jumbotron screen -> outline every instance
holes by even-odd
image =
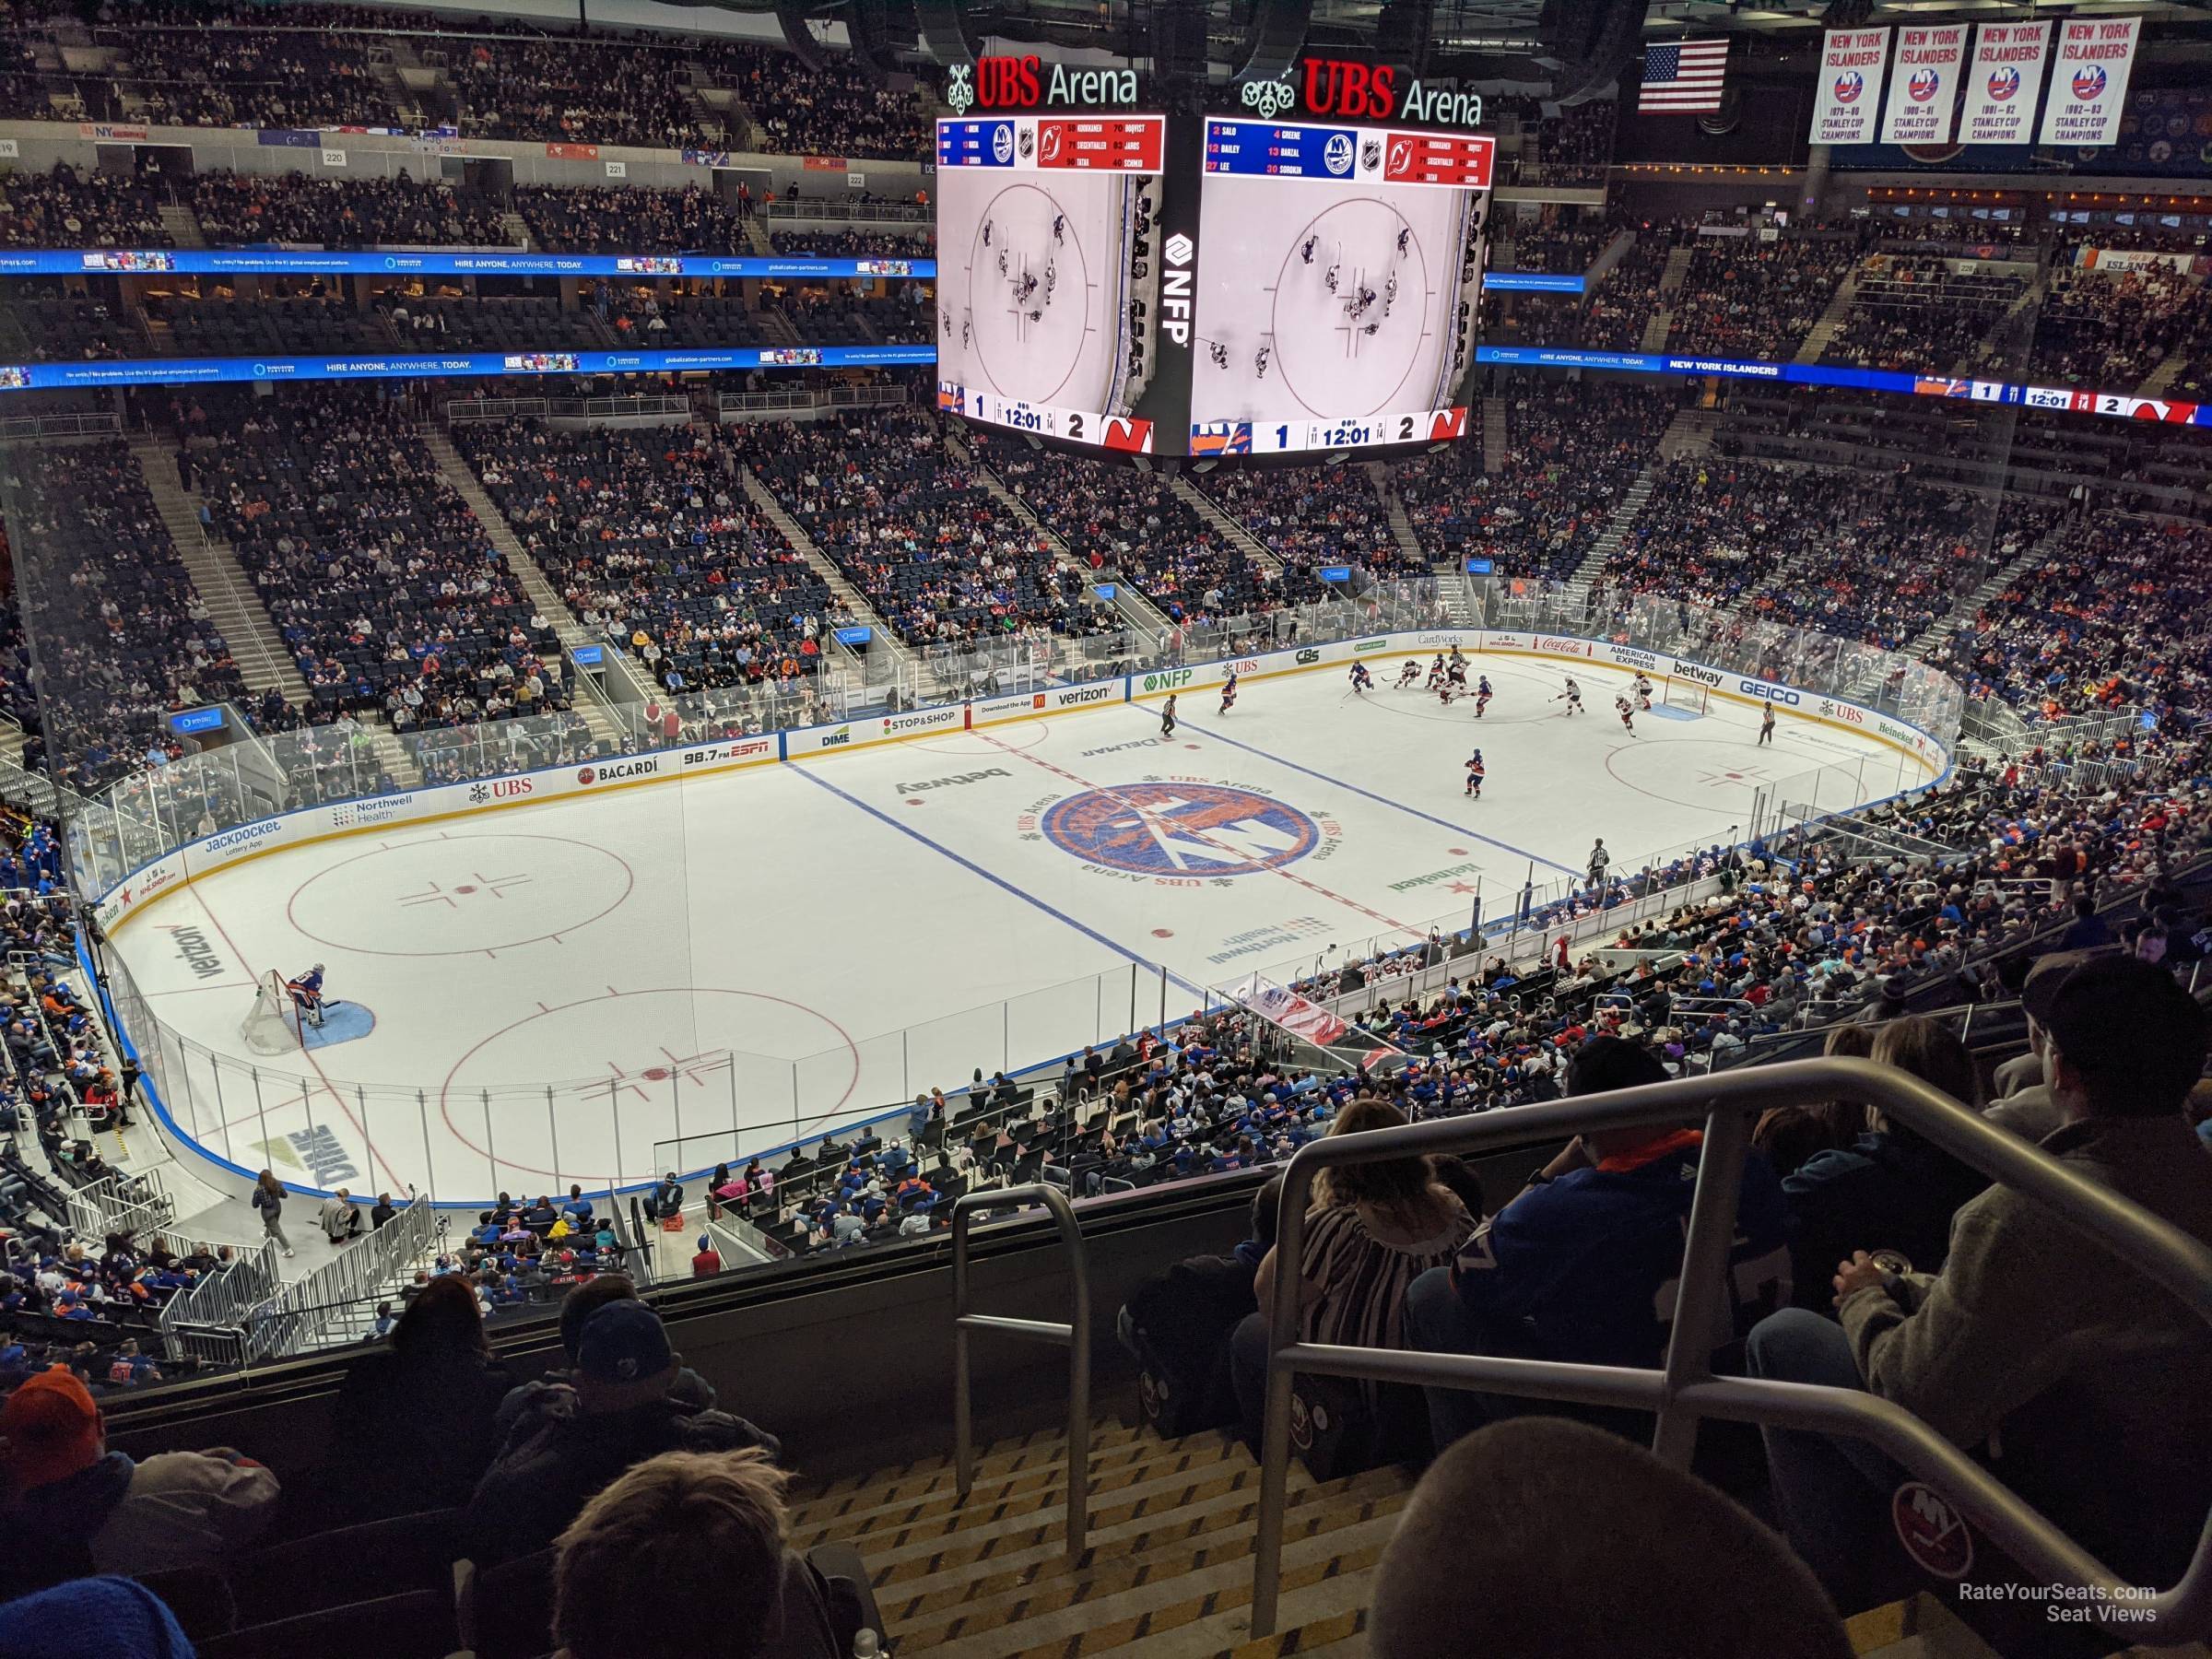
[[[1159,290],[1158,261],[1138,251],[1152,238],[1166,150],[1165,118],[1159,114],[986,115],[937,122],[938,406],[970,418],[1061,441],[1136,452],[1152,451],[1152,423],[1135,415],[1158,363],[1147,361],[1136,331]]]
[[[1460,438],[1465,430],[1465,382],[1475,358],[1485,216],[1494,147],[1488,135],[1428,130],[1241,119],[1207,119],[1205,131],[1191,378],[1189,453],[1206,455],[1345,449]]]

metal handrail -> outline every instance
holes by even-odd
[[[1284,1171],[1276,1247],[1279,1263],[1300,1260],[1310,1190],[1322,1169],[1418,1155],[1483,1152],[1511,1143],[1682,1122],[1704,1111],[1705,1135],[1664,1370],[1500,1357],[1418,1353],[1298,1341],[1300,1274],[1277,1271],[1270,1299],[1265,1410],[1251,1635],[1273,1634],[1278,1608],[1293,1373],[1508,1394],[1656,1412],[1653,1453],[1686,1469],[1704,1417],[1858,1437],[1945,1490],[2030,1573],[2088,1593],[2104,1609],[2126,1608],[2130,1641],[2169,1645],[2212,1632],[2212,1524],[2206,1527],[2181,1583],[2159,1594],[2126,1583],[1950,1442],[1901,1406],[1860,1390],[1713,1376],[1705,1345],[1719,1311],[1752,1116],[1767,1108],[1817,1099],[1870,1103],[1984,1175],[2015,1187],[2152,1278],[2212,1324],[2212,1249],[1905,1073],[1862,1060],[1825,1057],[1309,1142]]]
[[[951,1218],[951,1253],[955,1324],[955,1421],[957,1490],[963,1500],[971,1489],[974,1467],[970,1332],[984,1330],[1068,1347],[1070,1355],[1066,1544],[1070,1559],[1082,1555],[1087,1531],[1090,1364],[1089,1284],[1080,1229],[1068,1197],[1054,1186],[1039,1183],[963,1194],[953,1203]],[[974,1211],[1038,1202],[1050,1211],[1068,1253],[1073,1289],[1072,1321],[1064,1323],[972,1313],[969,1310],[969,1230]]]

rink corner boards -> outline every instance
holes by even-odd
[[[1791,717],[1823,724],[1888,747],[1926,770],[1925,788],[1948,775],[1951,755],[1935,737],[1893,715],[1830,697],[1610,641],[1499,630],[1442,627],[1289,647],[1202,665],[1159,669],[751,736],[311,807],[221,830],[147,862],[117,883],[95,905],[97,920],[111,934],[160,900],[218,870],[311,843],[492,813],[558,800],[788,763],[1126,703],[1156,701],[1181,691],[1218,687],[1233,672],[1241,679],[1263,679],[1318,671],[1406,652],[1432,652],[1456,645],[1477,654],[1514,655],[1691,678],[1724,699],[1756,706],[1770,700]]]

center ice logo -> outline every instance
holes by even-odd
[[[1115,869],[1148,876],[1231,877],[1277,869],[1311,853],[1321,841],[1320,825],[1305,814],[1254,792],[1225,785],[1177,782],[1135,784],[1081,792],[1053,804],[1044,815],[1040,828],[1049,841],[1079,859]]]

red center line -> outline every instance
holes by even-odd
[[[1417,937],[1425,936],[1420,930],[1386,915],[1349,897],[1315,883],[1286,866],[1277,865],[1267,870],[1320,897],[1344,906],[1382,924]],[[1016,756],[1084,789],[1095,791],[1116,800],[1143,818],[1146,809],[1113,788],[1100,785],[1029,751],[1014,749],[983,731],[973,734],[1008,755]],[[1199,830],[1188,830],[1194,839],[1221,846]]]

